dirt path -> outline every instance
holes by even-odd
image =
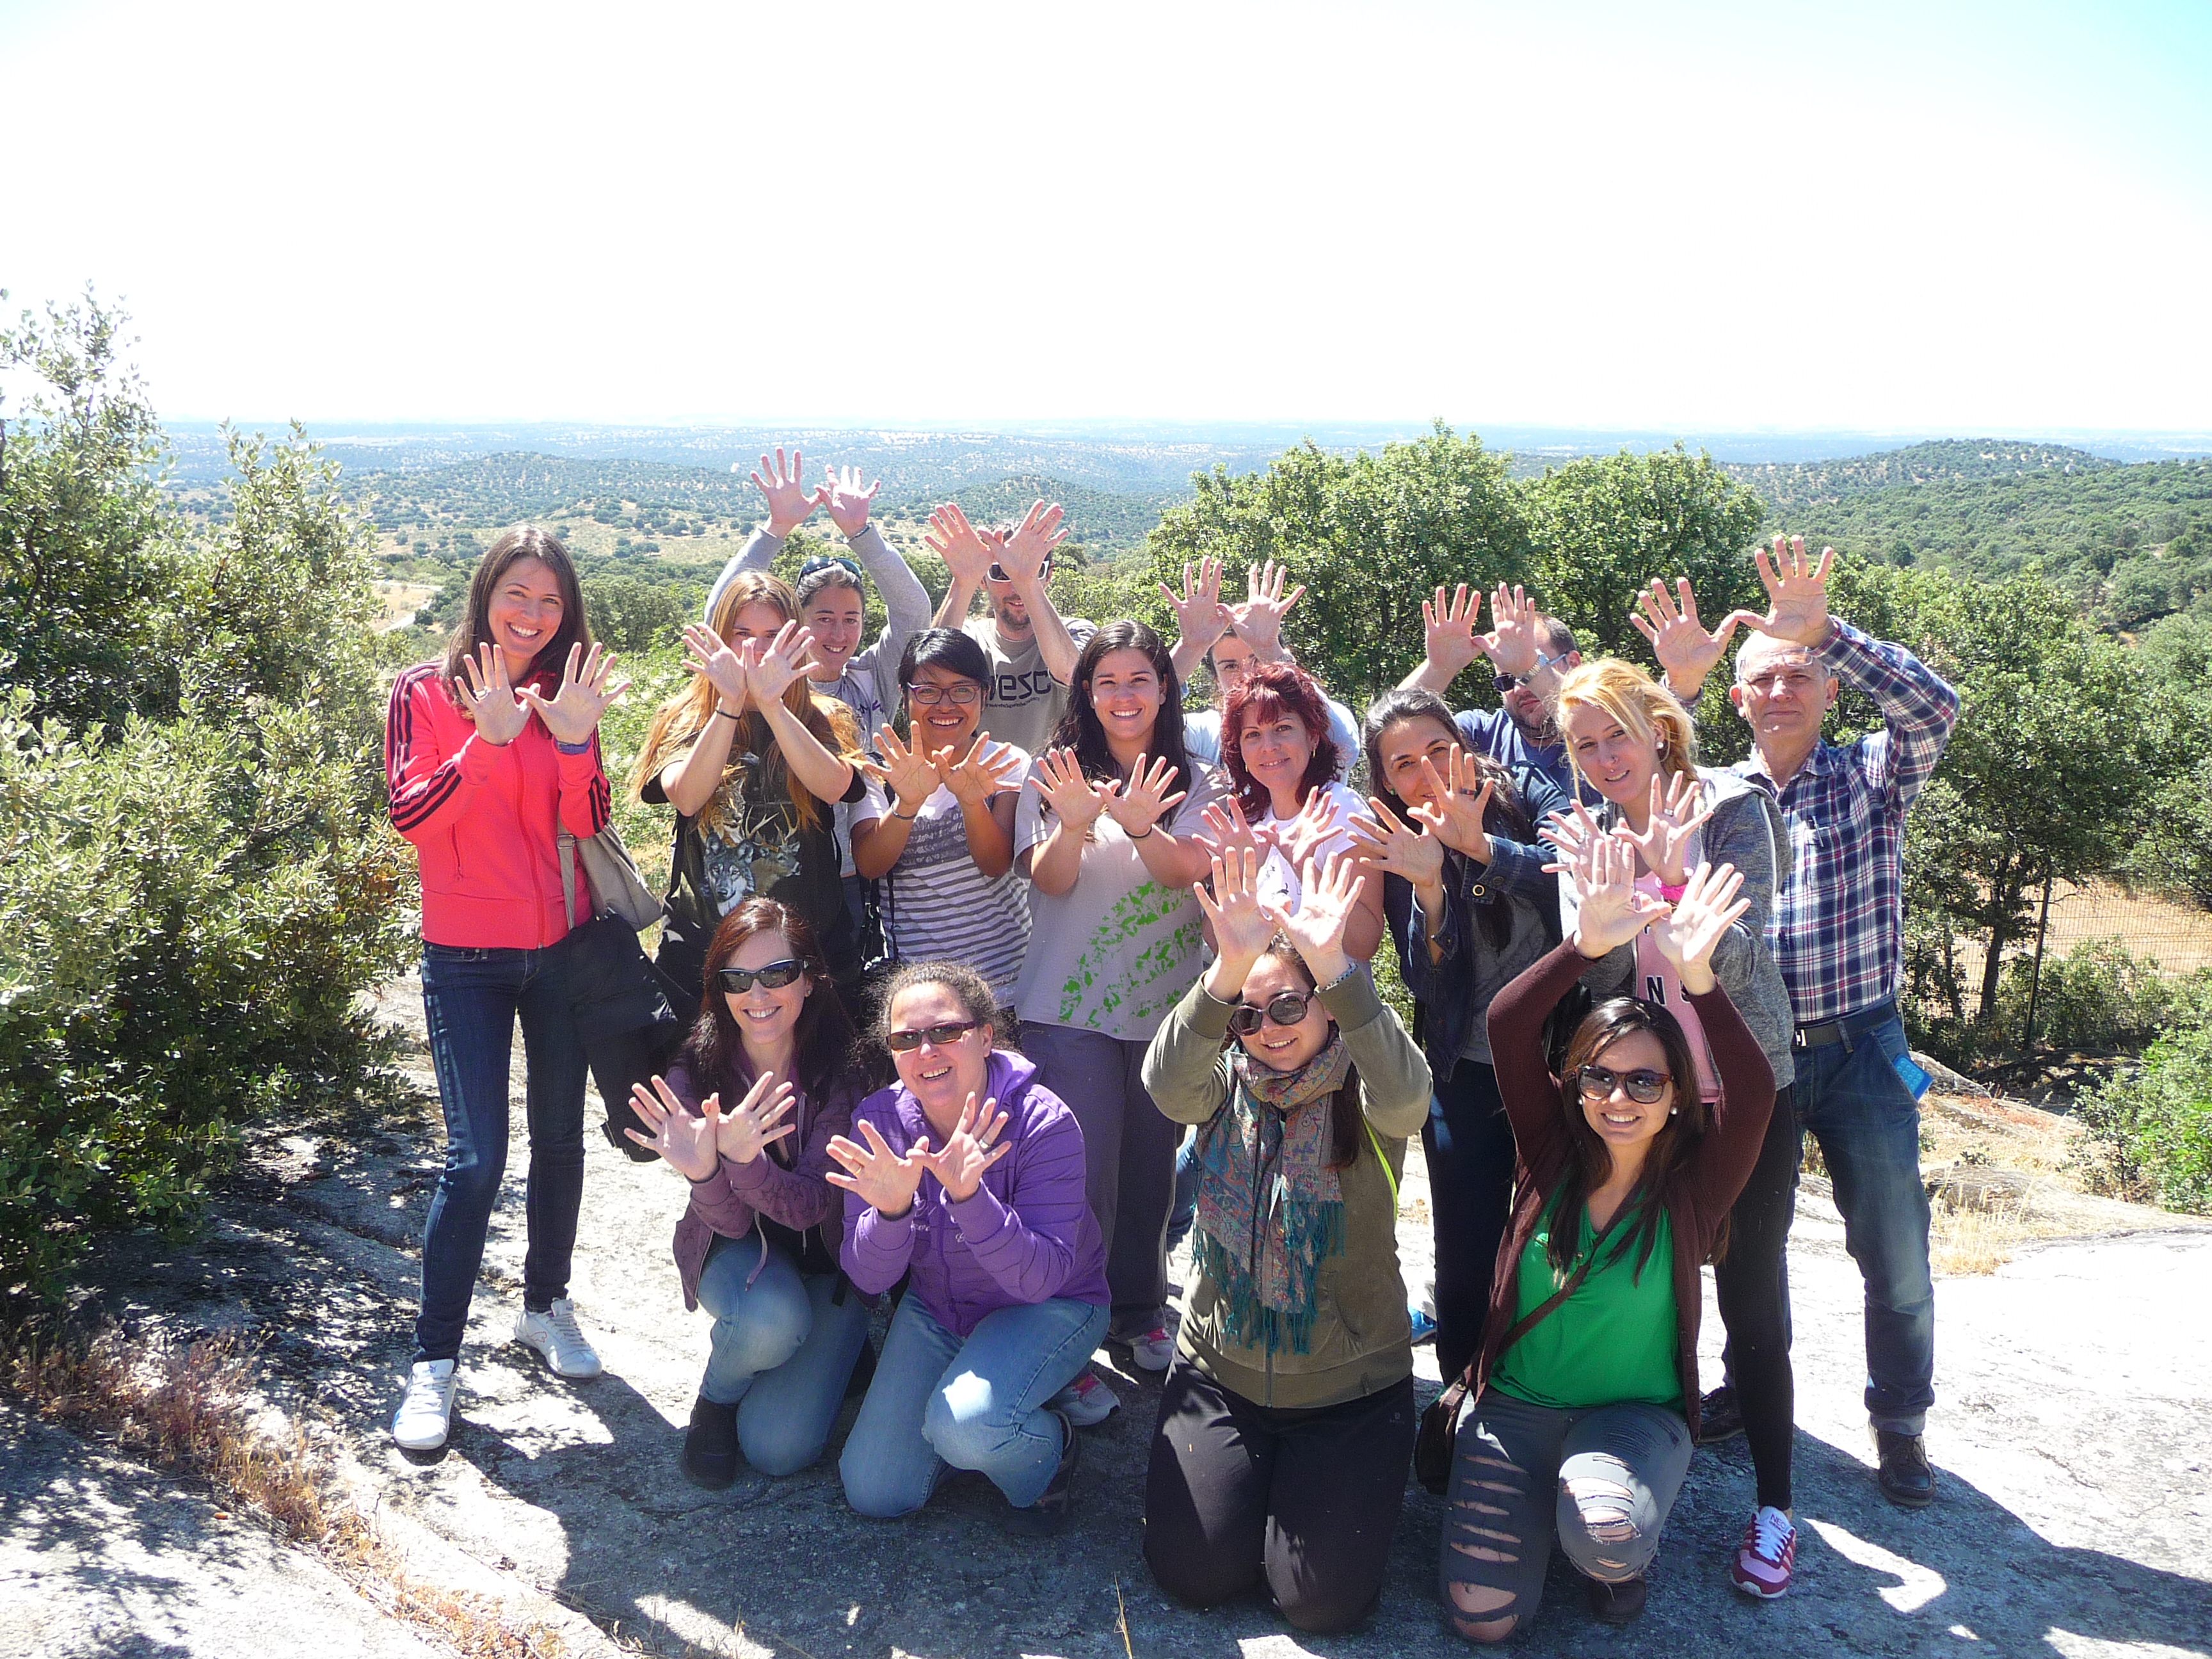
[[[574,1292],[609,1370],[596,1383],[565,1385],[503,1337],[520,1291],[524,1139],[516,1073],[514,1153],[464,1358],[459,1425],[442,1457],[416,1463],[391,1450],[382,1433],[404,1361],[417,1272],[413,1245],[443,1143],[428,1119],[345,1141],[295,1138],[191,1249],[167,1251],[140,1239],[110,1252],[97,1271],[117,1311],[190,1328],[242,1325],[263,1337],[278,1376],[341,1419],[380,1498],[509,1580],[541,1589],[656,1652],[744,1655],[1111,1655],[1129,1648],[1139,1656],[1380,1656],[1467,1650],[1443,1631],[1434,1590],[1441,1502],[1409,1487],[1382,1607],[1361,1630],[1336,1638],[1296,1638],[1257,1601],[1200,1615],[1163,1602],[1140,1559],[1141,1474],[1158,1387],[1126,1371],[1109,1376],[1126,1407],[1088,1435],[1080,1517],[1057,1543],[1024,1546],[1001,1534],[997,1493],[975,1477],[955,1480],[919,1517],[889,1524],[860,1520],[844,1506],[831,1460],[797,1477],[704,1494],[683,1482],[673,1462],[707,1344],[705,1316],[685,1316],[666,1246],[684,1189],[669,1171],[623,1160],[592,1133]],[[2212,1322],[2204,1318],[2212,1229],[2115,1206],[2143,1231],[2093,1238],[2024,1241],[1996,1273],[1940,1282],[1938,1404],[1929,1427],[1941,1497],[1924,1514],[1897,1512],[1875,1492],[1862,1409],[1860,1290],[1832,1210],[1808,1188],[1791,1249],[1798,1385],[1799,1587],[1780,1603],[1753,1605],[1729,1589],[1725,1566],[1753,1505],[1742,1442],[1699,1454],[1669,1528],[1645,1620],[1631,1638],[1642,1651],[1729,1655],[1750,1646],[1853,1652],[2212,1653],[2212,1590],[2203,1540],[2212,1522]],[[1576,1586],[1556,1562],[1544,1610],[1516,1652],[1616,1653],[1625,1640],[1589,1624]],[[1401,1234],[1410,1279],[1425,1278],[1429,1232],[1417,1153]],[[419,1026],[419,1006],[404,984],[386,1000],[392,1016]],[[1705,1348],[1717,1373],[1720,1329],[1709,1296]]]

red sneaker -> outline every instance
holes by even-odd
[[[1748,1527],[1732,1567],[1731,1580],[1744,1593],[1765,1600],[1784,1595],[1791,1584],[1797,1534],[1789,1517],[1773,1506],[1762,1506]]]

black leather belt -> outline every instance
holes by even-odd
[[[1856,1037],[1895,1016],[1895,1005],[1893,1000],[1832,1020],[1796,1026],[1793,1036],[1793,1047],[1807,1048],[1843,1043],[1849,1051]]]

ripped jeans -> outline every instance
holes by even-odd
[[[1457,1633],[1474,1640],[1501,1640],[1532,1617],[1540,1599],[1553,1534],[1576,1567],[1587,1577],[1616,1583],[1642,1576],[1656,1553],[1660,1533],[1684,1480],[1692,1449],[1686,1422],[1675,1410],[1635,1401],[1574,1410],[1538,1406],[1490,1387],[1464,1418],[1457,1436],[1441,1551],[1442,1596]]]

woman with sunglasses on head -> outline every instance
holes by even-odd
[[[1034,766],[1016,818],[1017,866],[1031,881],[1032,934],[1017,993],[1024,1049],[1081,1123],[1087,1160],[1087,1194],[1105,1241],[1117,1339],[1128,1341],[1138,1366],[1162,1372],[1174,1352],[1166,1326],[1166,1229],[1172,1202],[1177,1129],[1157,1112],[1140,1078],[1146,1046],[1203,966],[1202,918],[1189,888],[1209,871],[1208,852],[1195,834],[1219,788],[1218,775],[1191,762],[1182,746],[1179,692],[1164,641],[1144,623],[1121,619],[1097,631],[1079,653],[1066,715]],[[1114,1407],[1111,1395],[1087,1371],[1067,1405],[1082,1420],[1097,1421]]]
[[[1012,998],[1030,931],[1025,885],[1012,871],[1016,808],[1031,757],[1017,747],[991,740],[981,729],[989,666],[981,647],[957,629],[929,629],[909,640],[899,664],[907,736],[887,726],[878,735],[879,760],[861,763],[870,780],[866,800],[854,809],[853,853],[860,876],[878,882],[887,945],[894,960],[954,960],[975,966],[1000,996]]]
[[[855,1112],[858,1136],[831,1140],[828,1152],[842,1168],[828,1179],[847,1190],[843,1265],[856,1286],[877,1293],[908,1279],[871,1384],[841,1457],[847,1498],[862,1514],[889,1518],[913,1512],[927,1502],[945,1465],[985,1473],[1008,1500],[1010,1531],[1048,1534],[1066,1522],[1079,1451],[1073,1423],[1047,1404],[1083,1367],[1106,1329],[1107,1293],[1100,1232],[1084,1197],[1084,1141],[1073,1115],[1024,1056],[995,1048],[996,1000],[979,974],[960,963],[917,963],[896,969],[883,988],[881,1036],[896,1066],[897,1084],[868,1097]]]
[[[1474,1356],[1488,1304],[1491,1269],[1508,1219],[1514,1146],[1493,1072],[1486,1017],[1494,995],[1560,939],[1556,878],[1545,868],[1552,854],[1536,842],[1541,815],[1565,805],[1565,797],[1532,766],[1508,767],[1468,750],[1447,705],[1428,691],[1394,690],[1370,708],[1364,733],[1373,811],[1355,820],[1353,849],[1382,875],[1382,901],[1435,1082],[1434,1103],[1421,1131],[1431,1191],[1437,1360],[1446,1380],[1457,1376]]]
[[[562,544],[547,531],[525,526],[499,535],[472,574],[465,612],[443,659],[402,672],[392,688],[384,748],[392,820],[420,854],[423,945],[421,975],[427,1030],[448,1135],[444,1170],[430,1201],[423,1234],[421,1303],[409,1381],[392,1430],[406,1450],[430,1450],[446,1443],[457,1383],[457,1361],[507,1151],[510,1051],[519,1018],[527,1056],[526,1112],[531,1141],[522,1308],[513,1337],[538,1350],[558,1376],[596,1377],[601,1363],[576,1323],[568,1284],[581,1197],[586,1050],[571,1017],[570,919],[562,895],[559,836],[592,836],[609,823],[611,805],[597,729],[602,712],[624,689],[589,632],[575,570]]]
[[[1786,1243],[1795,1206],[1800,1145],[1792,1092],[1794,1018],[1787,987],[1764,939],[1788,833],[1773,797],[1745,779],[1696,764],[1695,727],[1682,704],[1641,668],[1614,658],[1584,662],[1561,681],[1556,714],[1589,806],[1578,805],[1548,832],[1564,848],[1607,836],[1630,849],[1640,891],[1671,898],[1695,862],[1729,863],[1741,876],[1745,915],[1717,941],[1712,970],[1760,1044],[1773,1073],[1778,1092],[1760,1158],[1731,1216],[1729,1253],[1715,1269],[1717,1300],[1728,1335],[1723,1385],[1700,1408],[1701,1438],[1745,1433],[1754,1464],[1757,1504],[1731,1567],[1732,1580],[1745,1594],[1771,1599],[1790,1588],[1796,1547],[1791,1493],[1794,1395],[1786,1293]],[[1648,931],[1619,947],[1584,978],[1594,995],[1622,991],[1665,1004],[1686,1029],[1704,1097],[1713,1100],[1718,1086],[1697,1018],[1656,938]],[[1565,927],[1574,927],[1571,889],[1563,891]]]
[[[787,903],[812,927],[830,973],[842,988],[856,986],[860,965],[858,933],[842,895],[831,806],[864,794],[854,719],[842,703],[812,694],[803,672],[811,638],[796,619],[797,598],[780,578],[746,571],[726,586],[708,625],[687,625],[684,637],[696,678],[658,708],[630,777],[640,799],[675,806],[678,815],[659,963],[687,992],[702,989],[706,947],[722,916],[743,899],[760,894]]]
[[[1594,1615],[1624,1624],[1643,1611],[1645,1573],[1688,1466],[1697,1421],[1700,1265],[1726,1246],[1729,1212],[1758,1160],[1773,1100],[1772,1074],[1759,1045],[1712,970],[1714,947],[1746,910],[1736,872],[1701,863],[1671,902],[1637,890],[1632,849],[1607,836],[1579,846],[1565,867],[1577,896],[1576,933],[1500,992],[1489,1012],[1492,1056],[1518,1152],[1513,1224],[1499,1258],[1470,1399],[1455,1446],[1440,1559],[1443,1595],[1454,1629],[1473,1641],[1502,1641],[1535,1613],[1554,1534],[1585,1580]],[[1666,1006],[1624,996],[1599,1003],[1575,1027],[1559,1076],[1548,1067],[1545,1021],[1593,963],[1648,928],[1675,973],[1704,1031],[1719,1091],[1705,1100],[1685,1030]]]
[[[869,1306],[844,1279],[838,1261],[842,1207],[830,1182],[830,1142],[848,1131],[859,1091],[853,1026],[805,920],[786,904],[758,896],[741,902],[720,921],[706,952],[706,988],[695,1024],[667,1076],[635,1087],[633,1109],[651,1133],[625,1131],[687,1177],[691,1196],[673,1241],[687,1310],[703,1304],[714,1317],[709,1358],[692,1409],[679,1467],[695,1485],[718,1490],[732,1484],[739,1451],[755,1471],[777,1476],[810,1466],[823,1449],[868,1330]]]
[[[1211,863],[1212,893],[1194,886],[1220,952],[1151,1041],[1143,1079],[1164,1115],[1200,1127],[1197,1235],[1175,1363],[1164,1383],[1147,1473],[1145,1551],[1156,1580],[1182,1600],[1204,1607],[1264,1586],[1285,1619],[1303,1631],[1340,1631],[1361,1618],[1379,1594],[1415,1439],[1411,1336],[1395,1244],[1396,1191],[1405,1140],[1427,1117],[1432,1079],[1420,1052],[1345,946],[1367,879],[1351,857],[1305,866],[1297,912],[1261,900],[1259,861],[1250,848],[1233,848]]]

